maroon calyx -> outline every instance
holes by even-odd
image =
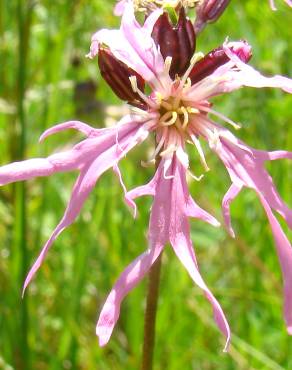
[[[104,79],[109,85],[115,94],[121,99],[125,101],[134,106],[144,109],[146,105],[139,95],[139,94],[134,92],[130,81],[129,77],[134,76],[136,77],[138,89],[144,92],[145,85],[145,81],[139,74],[129,67],[124,63],[118,60],[112,53],[109,49],[101,47],[98,53],[98,63],[100,70],[101,74]]]
[[[195,22],[195,29],[196,33],[200,32],[205,26],[207,23],[211,23],[216,21],[221,15],[229,4],[231,0],[205,0],[196,8],[197,16]]]
[[[195,64],[192,70],[189,75],[190,80],[191,78],[192,85],[198,82],[204,78],[211,74],[218,68],[222,65],[226,63],[230,60],[226,54],[222,46],[220,46],[207,54],[200,60]],[[231,49],[240,60],[246,63],[251,59],[252,55],[250,50],[247,51],[240,48],[235,48],[231,47]]]
[[[155,24],[151,35],[155,43],[159,48],[164,60],[168,57],[172,57],[172,61],[170,69],[170,76],[173,80],[176,75],[182,76],[188,67],[191,59],[195,51],[196,43],[196,38],[192,22],[186,16],[183,6],[180,10],[179,17],[177,25],[173,26],[166,11],[159,17]]]

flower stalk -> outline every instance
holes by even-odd
[[[142,358],[142,363],[141,370],[153,370],[153,357],[155,345],[155,328],[157,312],[157,306],[159,295],[160,277],[161,267],[162,253],[156,261],[150,270],[149,275],[148,287],[146,304],[144,322],[144,336]]]
[[[156,325],[157,307],[159,295],[160,280],[162,257],[162,252],[151,268],[149,272],[148,284],[146,302],[145,312],[144,319],[144,334],[142,354],[142,359],[141,370],[152,370],[153,366],[153,357],[155,345],[155,333]],[[155,158],[155,166],[157,171],[161,158],[159,152]]]

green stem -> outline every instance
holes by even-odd
[[[157,305],[159,293],[160,274],[161,268],[161,263],[162,255],[160,255],[150,270],[149,275],[149,280],[145,313],[144,330],[143,355],[142,356],[142,365],[141,370],[153,370],[153,357],[155,342],[155,325],[156,321]]]
[[[27,42],[28,32],[27,23],[27,15],[25,11],[25,2],[18,0],[17,5],[18,39],[18,59],[17,100],[18,116],[20,131],[18,137],[17,159],[21,159],[25,156],[26,146],[26,122],[24,102],[25,95],[26,77]],[[28,260],[26,222],[26,187],[24,182],[15,184],[15,225],[14,229],[15,237],[15,245],[17,253],[19,253],[19,283],[21,288],[22,286],[27,272]],[[19,368],[24,370],[29,368],[28,323],[28,313],[27,300],[25,297],[20,304],[19,352]],[[19,296],[22,293],[20,287]]]

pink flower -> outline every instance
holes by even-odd
[[[292,326],[292,249],[272,210],[281,214],[291,228],[292,222],[291,210],[284,204],[264,166],[264,161],[282,158],[292,158],[292,154],[284,151],[266,152],[253,149],[241,142],[228,130],[212,120],[208,115],[214,115],[237,128],[236,124],[211,108],[210,99],[215,96],[238,89],[243,86],[260,87],[277,87],[287,92],[292,93],[292,80],[281,76],[265,77],[245,63],[251,58],[251,48],[245,41],[225,43],[205,56],[194,54],[196,41],[192,24],[181,8],[177,25],[173,26],[165,13],[158,9],[150,15],[142,26],[136,21],[131,3],[125,6],[120,30],[100,30],[93,36],[89,58],[97,55],[101,73],[116,94],[132,106],[132,113],[121,120],[115,128],[96,130],[81,122],[68,122],[54,127],[46,131],[41,138],[68,128],[76,128],[88,137],[70,150],[42,158],[13,163],[0,168],[0,185],[40,176],[47,176],[60,171],[79,170],[80,174],[75,184],[65,214],[47,242],[29,273],[24,285],[25,289],[39,267],[52,243],[61,232],[75,220],[90,192],[101,174],[112,167],[118,175],[125,193],[126,202],[136,211],[134,198],[150,194],[154,199],[150,217],[148,249],[128,266],[116,282],[101,311],[96,330],[101,345],[105,345],[109,339],[119,316],[121,302],[128,292],[144,277],[168,241],[194,281],[201,288],[212,306],[216,323],[226,339],[225,351],[230,341],[230,329],[221,307],[201,277],[190,237],[188,217],[198,218],[219,227],[219,222],[198,206],[189,194],[186,181],[187,172],[199,181],[202,176],[198,177],[190,173],[188,156],[185,150],[186,140],[195,145],[204,170],[209,171],[200,142],[203,139],[220,158],[229,172],[232,184],[224,198],[222,207],[225,221],[230,233],[234,236],[230,220],[229,204],[244,186],[255,190],[267,214],[274,235],[284,280],[285,317],[290,334]],[[152,131],[155,135],[157,144],[150,162],[159,155],[161,159],[154,177],[148,184],[127,192],[117,163],[133,147],[144,140]],[[148,96],[144,91],[146,83],[152,91]]]

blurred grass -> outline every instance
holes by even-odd
[[[83,210],[79,220],[59,237],[37,277],[30,286],[24,302],[20,298],[23,275],[63,213],[76,174],[69,173],[28,182],[26,195],[20,185],[0,188],[0,369],[44,370],[75,369],[138,369],[141,353],[146,281],[142,282],[124,301],[118,325],[108,346],[100,350],[95,335],[95,325],[98,313],[113,283],[125,266],[145,249],[150,199],[138,200],[140,214],[135,222],[123,202],[121,189],[115,176],[111,173],[104,175]],[[222,354],[222,338],[213,324],[210,307],[169,249],[164,254],[157,327],[157,345],[155,355],[155,369],[278,369],[292,369],[292,340],[286,333],[282,316],[281,276],[268,223],[254,193],[246,189],[234,203],[232,212],[237,239],[232,241],[223,229],[214,229],[200,222],[191,221],[192,235],[203,275],[223,306],[234,334],[230,354]],[[107,104],[114,104],[118,102],[100,78],[96,61],[85,60],[91,35],[97,28],[118,26],[118,19],[112,16],[112,2],[75,0],[43,1],[1,0],[0,8],[0,164],[16,159],[45,155],[80,140],[73,132],[56,135],[38,146],[38,137],[46,127],[73,118],[84,120],[97,128],[105,125]],[[232,39],[246,39],[254,46],[252,64],[267,74],[284,74],[292,76],[291,26],[292,11],[278,0],[279,11],[275,13],[268,8],[268,1],[234,0],[219,22],[207,28],[198,40],[198,50],[206,52],[220,44],[228,36]],[[243,89],[230,95],[216,99],[216,108],[236,121],[242,122],[243,128],[237,134],[252,146],[264,149],[292,149],[291,97],[279,91]],[[190,183],[191,191],[198,203],[220,218],[220,201],[229,184],[227,175],[221,164],[208,152],[207,159],[212,169],[201,183]],[[153,170],[140,168],[140,160],[147,157],[149,143],[134,150],[122,163],[121,167],[128,189],[145,182],[151,178]],[[291,166],[284,159],[269,166],[281,195],[291,206]],[[194,152],[192,163],[195,172],[201,171],[198,159]]]

